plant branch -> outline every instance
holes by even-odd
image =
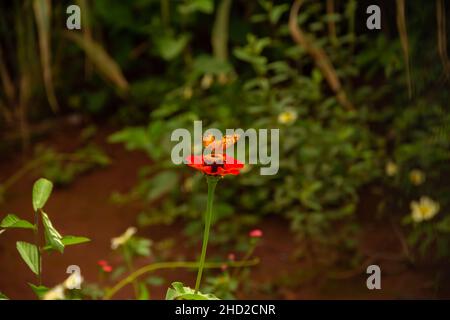
[[[109,290],[108,290],[103,299],[107,300],[111,299],[114,295],[126,285],[131,283],[135,280],[143,275],[157,270],[166,269],[171,269],[184,268],[193,269],[199,267],[199,261],[177,261],[175,262],[162,262],[150,264],[138,269],[120,281]],[[224,262],[207,262],[204,264],[204,268],[211,269],[220,269],[224,265],[235,268],[246,267],[257,265],[260,259],[256,258],[248,261]]]
[[[354,110],[354,107],[347,97],[335,70],[327,54],[321,47],[315,46],[305,33],[299,28],[297,19],[300,8],[304,0],[296,0],[291,8],[289,20],[289,27],[292,39],[299,45],[304,48],[313,59],[316,65],[322,73],[330,87],[336,95],[336,98],[341,105],[348,110]]]

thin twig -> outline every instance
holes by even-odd
[[[436,0],[437,33],[438,45],[438,50],[441,61],[443,66],[445,78],[449,79],[450,75],[450,63],[447,52],[446,24],[445,9],[445,5],[443,0]]]
[[[338,102],[348,110],[353,110],[354,107],[347,97],[335,70],[328,56],[322,48],[314,45],[308,38],[307,34],[302,31],[298,25],[297,17],[301,6],[304,0],[296,0],[291,8],[289,22],[289,27],[291,36],[296,43],[303,48],[310,54],[319,70],[321,71],[329,85],[336,95]]]
[[[409,98],[412,98],[412,87],[411,74],[410,65],[409,50],[409,46],[407,30],[405,12],[405,0],[396,0],[397,8],[397,25],[400,38],[404,56],[406,73],[406,77],[408,90],[408,94]]]
[[[178,261],[176,262],[163,262],[150,264],[143,267],[137,270],[126,277],[120,281],[110,289],[108,290],[103,299],[108,300],[112,298],[115,294],[125,286],[145,274],[151,272],[162,269],[169,269],[184,268],[193,269],[199,267],[199,261]],[[251,260],[246,261],[226,262],[207,262],[204,264],[204,268],[211,269],[218,269],[225,265],[229,267],[239,268],[257,265],[260,259],[256,258]]]
[[[334,46],[338,46],[338,40],[336,30],[336,24],[334,20],[333,16],[335,12],[335,1],[333,0],[327,0],[326,3],[326,10],[328,18],[328,22],[327,24],[328,28],[328,32],[331,44]]]

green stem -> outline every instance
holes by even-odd
[[[42,264],[41,251],[39,237],[39,212],[37,211],[35,211],[35,227],[34,232],[35,244],[37,248],[38,256],[38,272],[37,277],[39,285],[40,287],[42,284]]]
[[[207,210],[206,208],[205,225],[203,239],[202,249],[201,254],[197,276],[195,287],[195,293],[197,293],[199,289],[203,271],[204,267],[205,260],[210,228],[213,214],[212,211],[214,195],[214,192],[219,178],[211,176],[207,176],[208,189]]]
[[[252,241],[252,242],[249,249],[247,251],[245,255],[243,256],[242,260],[245,261],[249,260],[250,258],[253,254],[256,247],[258,241]],[[238,277],[239,273],[239,269],[235,269],[234,273],[233,271],[232,273],[232,277]],[[254,240],[256,239],[251,239]]]
[[[166,269],[189,268],[187,269],[198,268],[200,263],[197,261],[174,261],[172,262],[159,262],[150,264],[143,267],[130,274],[126,277],[120,281],[110,289],[107,290],[105,296],[102,298],[105,300],[109,300],[119,291],[124,287],[137,279],[145,274],[159,270]],[[211,268],[219,269],[225,265],[232,268],[237,268],[253,266],[259,264],[259,259],[256,258],[251,260],[245,261],[241,261],[209,262],[205,262],[204,268]]]
[[[167,28],[170,26],[170,4],[169,0],[161,0],[160,4],[161,8],[161,16],[162,22],[164,27]]]
[[[125,261],[128,269],[131,274],[132,272],[133,274],[134,270],[131,253],[126,243],[123,247],[123,252]],[[132,283],[135,296],[136,299],[140,298],[139,297],[139,288],[138,284],[134,279]]]
[[[219,5],[217,11],[212,31],[212,43],[213,53],[214,57],[221,61],[227,62],[228,56],[228,49],[229,27],[229,23],[231,8],[232,0],[222,0]]]

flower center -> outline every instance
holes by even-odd
[[[212,154],[210,155],[206,155],[204,158],[204,160],[206,165],[211,166],[211,171],[212,173],[216,173],[219,167],[222,167],[223,169],[224,163],[225,156],[224,158],[223,154]]]
[[[424,206],[423,205],[420,209],[422,216],[426,216],[424,217],[428,216],[431,210],[429,207]]]

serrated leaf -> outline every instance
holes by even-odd
[[[64,245],[73,245],[85,243],[91,241],[89,238],[81,236],[73,236],[69,235],[67,236],[63,236],[62,240],[61,240]]]
[[[29,222],[25,220],[20,219],[20,218],[13,214],[9,214],[0,222],[0,227],[5,228],[17,228],[34,229],[35,227],[34,225]]]
[[[172,282],[172,288],[169,288],[166,294],[166,300],[219,300],[215,295],[211,294],[204,294],[200,292],[196,293],[194,289],[185,286],[180,282]]]
[[[63,253],[64,249],[64,245],[62,241],[62,237],[58,231],[54,228],[48,216],[45,212],[42,211],[42,219],[44,227],[45,233],[45,237],[47,242],[46,245],[50,245],[50,247],[62,253]]]
[[[89,238],[80,236],[76,236],[66,235],[68,236],[63,236],[61,240],[64,246],[68,246],[80,244],[89,242],[91,241]],[[50,250],[54,248],[50,245],[46,245],[44,248],[44,250]]]
[[[33,187],[32,196],[33,207],[34,211],[38,211],[38,210],[43,208],[49,197],[52,191],[53,187],[53,186],[52,182],[44,178],[40,178],[40,179],[36,181]]]
[[[38,249],[35,245],[25,242],[18,241],[16,244],[17,249],[22,258],[29,267],[33,273],[38,274],[39,272],[39,258]]]

